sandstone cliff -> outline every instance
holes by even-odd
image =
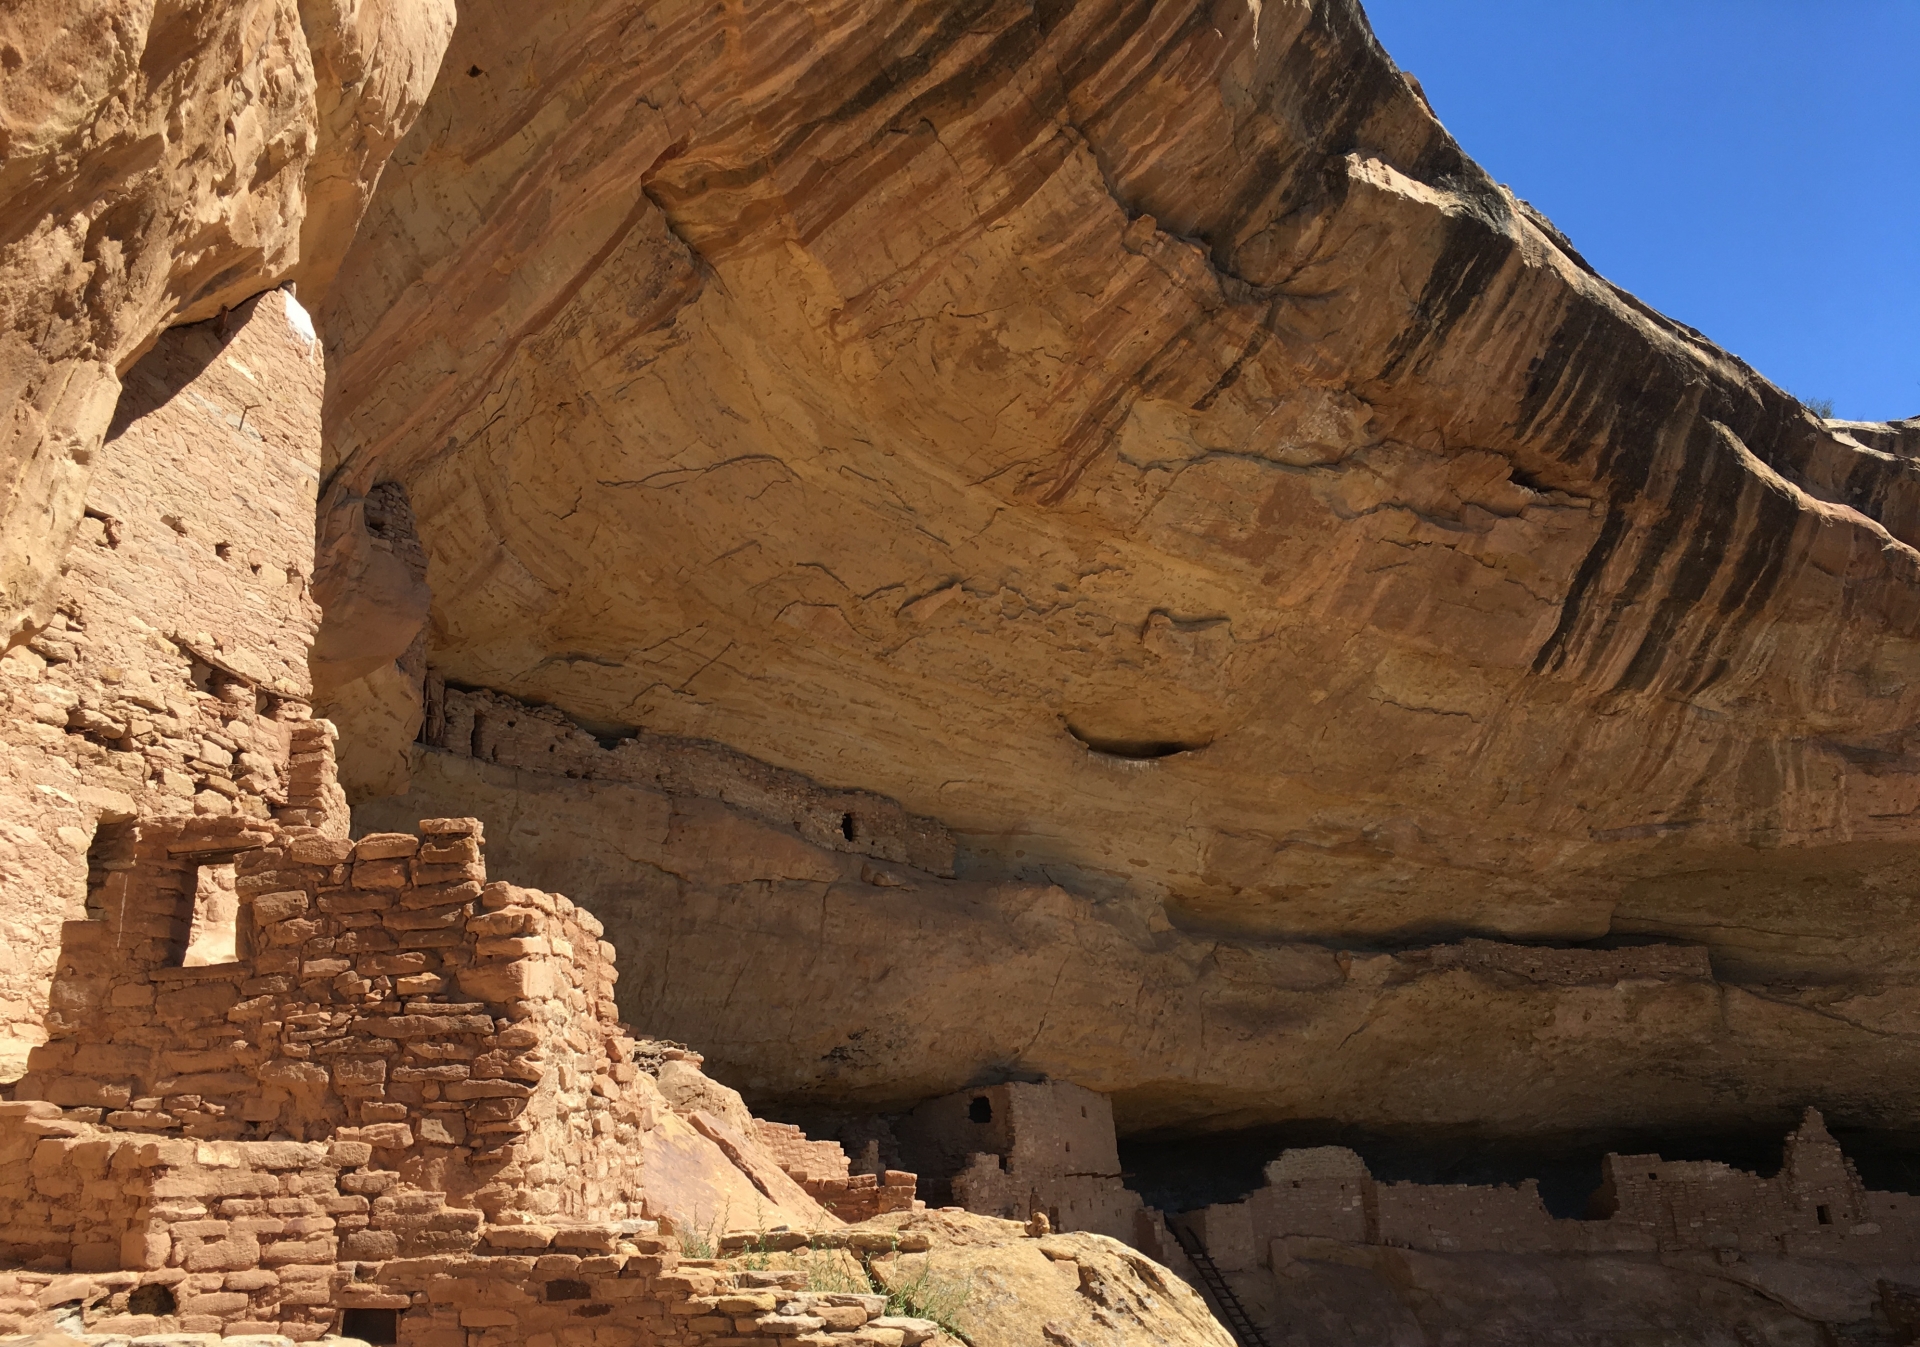
[[[1364,941],[1450,933],[1586,940],[1625,930],[1741,944],[1743,928],[1811,937],[1835,905],[1898,924],[1881,893],[1914,809],[1914,496],[1909,458],[1826,426],[1737,360],[1595,276],[1559,234],[1469,161],[1373,40],[1353,3],[766,5],[755,10],[575,0],[542,9],[472,3],[419,124],[384,178],[325,326],[339,361],[326,412],[334,484],[405,483],[426,545],[435,601],[428,659],[444,677],[556,704],[588,722],[710,737],[831,784],[865,786],[954,828],[977,871],[1164,893],[1197,920],[1243,932]],[[1732,896],[1701,873],[1743,871]],[[1800,901],[1812,867],[1827,900]]]
[[[0,446],[0,606],[9,644],[48,621],[53,579],[79,519],[90,473],[128,369],[168,326],[208,318],[290,278],[303,282],[309,307],[323,297],[391,149],[419,111],[453,26],[454,0],[191,0],[180,5],[121,0],[85,6],[26,0],[0,15],[0,347],[0,396],[11,405]]]
[[[331,705],[376,762],[350,781],[371,820],[431,813],[479,790],[528,881],[581,893],[658,969],[639,994],[758,1089],[897,1099],[989,1069],[1088,1072],[1134,1120],[1346,1110],[1381,1070],[1378,1106],[1524,1124],[1524,1115],[1701,1122],[1819,1102],[1850,1123],[1900,1124],[1918,969],[1909,948],[1916,592],[1912,427],[1825,424],[1735,358],[1595,275],[1562,234],[1467,159],[1349,2],[763,6],[753,11],[576,0],[542,11],[471,3],[423,116],[387,171],[328,314],[328,531],[345,555],[374,546],[352,513],[382,482],[404,487],[425,558],[421,575],[381,581],[395,603],[331,605],[321,645],[369,649],[380,668]],[[432,722],[439,683],[543,702],[610,746],[645,733],[713,741],[833,790],[864,789],[951,834],[958,880],[1103,914],[1040,941],[1032,966],[986,961],[967,978],[994,1010],[954,1033],[966,996],[913,981],[875,1001],[870,982],[897,955],[901,978],[975,939],[1004,948],[1011,920],[904,902],[758,834],[704,859],[661,860],[657,810],[589,759],[481,752]],[[1078,931],[1137,928],[1172,946],[1317,967],[1304,1003],[1331,1007],[1380,956],[1478,937],[1527,945],[1674,943],[1705,949],[1712,974],[1665,987],[1632,1023],[1529,989],[1500,1047],[1422,1006],[1402,1058],[1370,1018],[1295,1036],[1286,978],[1229,975],[1249,1057],[1131,998],[1158,954],[1085,977]],[[779,969],[776,998],[820,1049],[803,1068],[761,1033],[762,1008],[708,988],[662,948]],[[401,795],[412,737],[514,770],[509,781],[438,760]],[[842,937],[807,926],[823,886],[864,911]],[[853,1051],[882,1005],[915,1007],[885,1053]],[[1096,1048],[1120,1004],[1166,1049]],[[1408,1083],[1398,1069],[1440,1045],[1447,1069]],[[1321,1071],[1345,1083],[1312,1104]]]
[[[388,829],[456,803],[487,819],[499,871],[574,893],[603,919],[628,971],[621,993],[623,1015],[653,1032],[700,1045],[716,1072],[771,1107],[896,1110],[985,1078],[1049,1075],[1112,1094],[1122,1130],[1221,1128],[1320,1118],[1398,1135],[1507,1137],[1675,1127],[1782,1127],[1813,1094],[1852,1125],[1901,1130],[1920,1108],[1912,1027],[1918,997],[1902,986],[1770,985],[1732,978],[1698,945],[1559,949],[1482,940],[1366,951],[1182,930],[1157,902],[1101,901],[1046,882],[951,880],[878,856],[884,835],[831,848],[800,839],[786,820],[655,782],[579,779],[525,768],[556,753],[512,754],[510,735],[550,722],[532,716],[498,729],[500,762],[430,749],[415,755],[412,792],[360,806],[360,825]],[[1843,946],[1866,964],[1866,940]]]

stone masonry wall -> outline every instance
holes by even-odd
[[[1767,1179],[1715,1162],[1669,1162],[1656,1155],[1609,1156],[1597,1203],[1612,1224],[1636,1227],[1663,1250],[1738,1250],[1742,1253],[1856,1260],[1875,1256],[1890,1261],[1920,1260],[1920,1197],[1867,1190],[1816,1111],[1810,1110],[1801,1128],[1789,1138],[1782,1172]]]
[[[1481,939],[1467,939],[1458,943],[1405,952],[1401,957],[1414,964],[1424,963],[1436,968],[1462,968],[1510,975],[1533,981],[1570,985],[1668,979],[1712,981],[1714,976],[1708,949],[1703,946],[1668,944],[1630,946],[1615,950],[1565,949],[1532,945],[1518,945]]]
[[[236,1153],[261,1148],[259,1143],[225,1143],[221,1168],[186,1172],[162,1168],[152,1184],[182,1209],[204,1205],[211,1215],[190,1225],[202,1235],[175,1266],[140,1272],[0,1271],[0,1333],[47,1328],[66,1309],[90,1336],[275,1333],[306,1342],[342,1328],[367,1329],[342,1315],[385,1314],[400,1347],[523,1347],[544,1342],[659,1347],[914,1347],[929,1341],[951,1344],[928,1320],[889,1315],[884,1294],[809,1289],[806,1273],[758,1270],[727,1260],[681,1258],[672,1241],[647,1232],[526,1254],[446,1255],[338,1265],[290,1261],[226,1271],[250,1231],[274,1224],[270,1217],[210,1213],[352,1205],[356,1198],[314,1196],[324,1186],[325,1166],[295,1167],[295,1154],[256,1157],[261,1163],[233,1162]],[[925,1249],[926,1238],[872,1234],[873,1251]],[[844,1235],[820,1237],[820,1246],[844,1248],[862,1238]],[[144,1142],[147,1151],[183,1144]],[[299,1195],[273,1197],[276,1188]]]
[[[1111,1104],[1103,1095],[1066,1081],[1008,1083],[958,1092],[920,1105],[897,1125],[905,1158],[922,1173],[949,1174],[953,1200],[971,1212],[1021,1220],[1042,1212],[1055,1230],[1087,1230],[1127,1241],[1134,1240],[1142,1201],[1122,1183]]]
[[[1657,1156],[1609,1156],[1593,1219],[1556,1219],[1546,1210],[1533,1180],[1515,1186],[1376,1183],[1356,1154],[1337,1147],[1287,1152],[1268,1167],[1266,1184],[1240,1203],[1218,1204],[1175,1218],[1190,1225],[1222,1269],[1244,1270],[1285,1255],[1269,1251],[1294,1237],[1397,1247],[1439,1253],[1563,1254],[1719,1252],[1828,1259],[1860,1264],[1900,1264],[1920,1260],[1920,1198],[1866,1190],[1815,1110],[1808,1110],[1804,1123],[1787,1141],[1785,1166],[1769,1179],[1716,1163],[1666,1161]]]
[[[648,1106],[613,1008],[611,954],[594,919],[562,898],[486,881],[478,825],[470,820],[427,820],[424,837],[383,833],[352,842],[313,830],[231,817],[149,821],[129,830],[97,920],[67,923],[48,1031],[15,1095],[67,1107],[70,1118],[127,1132],[236,1140],[333,1140],[366,1143],[398,1179],[384,1195],[395,1219],[343,1237],[343,1256],[365,1259],[473,1248],[491,1223],[496,1244],[545,1246],[559,1223],[639,1216],[637,1140]],[[243,951],[236,963],[182,967],[197,869],[224,860],[234,864]]]
[[[384,1305],[410,1307],[401,1324],[400,1347],[519,1347],[553,1343],[629,1345],[633,1347],[780,1347],[914,1347],[937,1336],[937,1327],[927,1320],[888,1316],[884,1295],[841,1291],[810,1291],[804,1274],[746,1269],[722,1261],[682,1259],[663,1241],[641,1237],[611,1253],[401,1261],[384,1266],[362,1294]]]
[[[88,1325],[93,1332],[143,1334],[173,1327],[185,1332],[278,1332],[302,1339],[318,1337],[332,1326],[337,1253],[341,1236],[370,1225],[369,1145],[352,1143],[206,1142],[129,1135],[77,1121],[46,1102],[0,1105],[0,1245],[8,1262],[120,1275],[105,1284],[121,1297]],[[127,1294],[141,1287],[164,1288],[164,1296],[128,1303]],[[28,1307],[0,1300],[0,1322]]]
[[[0,658],[0,894],[0,1080],[18,1076],[28,1047],[37,1042],[63,921],[83,914],[91,843],[99,829],[159,815],[267,818],[286,808],[343,810],[319,780],[301,781],[293,739],[310,713],[306,650],[320,615],[307,589],[313,560],[322,368],[303,315],[286,292],[275,290],[214,321],[169,331],[127,375],[112,430],[98,458],[79,535],[65,560],[51,625]]]
[[[799,1127],[755,1119],[756,1136],[782,1169],[830,1213],[848,1223],[859,1223],[881,1214],[913,1210],[917,1185],[915,1174],[890,1169],[878,1174],[851,1174],[849,1160],[838,1141],[810,1141]]]
[[[734,1096],[679,1061],[687,1107],[675,1114],[615,1016],[613,955],[597,921],[564,898],[487,880],[480,827],[473,819],[423,820],[420,834],[381,833],[352,841],[317,827],[235,813],[165,815],[114,828],[95,849],[88,919],[66,922],[43,1042],[0,1112],[0,1265],[0,1332],[80,1323],[90,1334],[279,1333],[304,1342],[343,1328],[343,1315],[389,1315],[403,1344],[468,1347],[609,1332],[622,1344],[847,1342],[848,1347],[904,1347],[934,1333],[923,1321],[886,1319],[884,1297],[821,1292],[710,1262],[681,1270],[648,1206],[679,1219],[705,1194],[750,1184],[767,1198],[785,1247],[819,1238],[838,1248],[857,1238],[796,1190],[783,1202],[771,1162],[783,1156],[860,1209],[912,1210],[913,1175],[851,1176],[840,1148],[752,1119]],[[313,780],[331,779],[325,722],[312,722]],[[205,921],[217,922],[225,947],[201,940]],[[819,1235],[793,1234],[795,1220],[823,1225]],[[769,1236],[728,1232],[729,1248]],[[209,948],[225,961],[194,963],[188,955]],[[704,1110],[740,1114],[745,1132]]]

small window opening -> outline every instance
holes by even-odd
[[[590,1298],[591,1291],[587,1282],[574,1279],[556,1279],[546,1283],[545,1298],[549,1302],[560,1301],[585,1300]]]
[[[153,1284],[138,1287],[129,1294],[127,1309],[128,1314],[162,1316],[171,1315],[176,1312],[176,1299],[171,1289],[164,1285]]]
[[[199,866],[194,896],[192,921],[182,967],[200,967],[232,963],[238,960],[238,903],[233,863]]]
[[[227,542],[220,542],[215,544],[215,552],[218,559],[225,560],[231,559],[232,549],[231,544]]]
[[[225,704],[238,707],[258,707],[258,693],[251,683],[215,668],[210,668],[203,687]]]
[[[1066,1153],[1071,1153],[1071,1141],[1064,1143],[1064,1148]]]
[[[120,521],[93,508],[87,508],[82,512],[85,518],[95,520],[100,523],[103,536],[101,542],[110,549],[117,549],[121,542]]]
[[[1830,1207],[1824,1204],[1816,1206],[1816,1217],[1819,1225],[1828,1225],[1832,1224]]]
[[[1048,1208],[1049,1226],[1056,1232],[1062,1230],[1059,1208],[1057,1206]]]
[[[199,691],[213,693],[215,690],[212,684],[215,671],[213,667],[197,657],[189,655],[189,678],[194,687]]]
[[[1651,1181],[1658,1181],[1659,1177],[1657,1173],[1650,1172],[1647,1178]]]
[[[986,1096],[977,1096],[971,1101],[968,1112],[969,1120],[977,1124],[986,1124],[992,1122],[993,1114],[991,1102]]]
[[[85,911],[88,920],[103,920],[118,914],[124,900],[127,873],[135,867],[132,852],[135,826],[132,821],[98,823],[87,853],[88,872]]]
[[[844,813],[840,823],[840,830],[844,838],[850,842],[854,840],[856,836],[854,816],[850,813]]]
[[[356,1338],[379,1347],[393,1347],[399,1340],[398,1321],[400,1311],[393,1309],[348,1308],[342,1313],[341,1333],[343,1337]]]
[[[1080,1114],[1083,1119],[1088,1117],[1087,1106],[1081,1106]]]

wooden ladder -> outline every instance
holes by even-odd
[[[1266,1340],[1252,1320],[1197,1236],[1186,1226],[1169,1221],[1168,1225],[1181,1248],[1195,1268],[1223,1323],[1241,1347],[1268,1347]]]

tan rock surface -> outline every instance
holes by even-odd
[[[1914,499],[1901,455],[1819,421],[1734,358],[1594,276],[1553,228],[1470,163],[1374,43],[1352,1],[958,7],[951,4],[715,7],[576,0],[543,8],[471,5],[428,107],[381,184],[327,327],[341,358],[327,406],[339,490],[404,482],[431,559],[430,662],[444,678],[553,703],[610,732],[626,725],[715,739],[829,785],[866,787],[954,830],[967,872],[1160,895],[1213,928],[1298,939],[1415,942],[1462,934],[1579,941],[1625,932],[1703,940],[1784,978],[1838,963],[1834,928],[1904,931],[1917,777],[1903,737],[1919,706]]]
[[[622,960],[622,1015],[652,1032],[699,1045],[713,1073],[759,1102],[897,1110],[999,1073],[1053,1075],[1112,1095],[1123,1134],[1158,1127],[1226,1126],[1325,1118],[1388,1131],[1566,1135],[1590,1128],[1787,1126],[1811,1097],[1838,1123],[1899,1129],[1920,1107],[1920,993],[1899,982],[1860,987],[1740,985],[1718,975],[1703,948],[1659,945],[1615,950],[1554,949],[1480,941],[1381,952],[1181,930],[1154,901],[1094,901],[1055,884],[953,880],[800,841],[788,825],[719,802],[628,782],[581,780],[435,751],[418,753],[409,795],[364,803],[355,813],[359,828],[394,828],[457,803],[484,819],[500,874],[573,894],[603,920]]]
[[[0,614],[10,640],[47,621],[52,581],[78,520],[93,461],[113,414],[121,376],[167,326],[206,318],[292,276],[307,282],[310,304],[323,294],[390,150],[416,114],[453,26],[453,0],[261,0],[203,0],[161,5],[118,0],[83,7],[31,0],[0,13],[0,220],[0,396],[10,407],[0,442]]]
[[[1021,1224],[939,1210],[910,1217],[884,1218],[867,1226],[926,1234],[933,1246],[925,1254],[899,1253],[875,1258],[870,1265],[876,1280],[893,1289],[918,1283],[965,1296],[952,1319],[975,1347],[1231,1347],[1234,1341],[1212,1316],[1200,1295],[1165,1268],[1123,1244],[1100,1235],[1077,1234],[1031,1239]]]

